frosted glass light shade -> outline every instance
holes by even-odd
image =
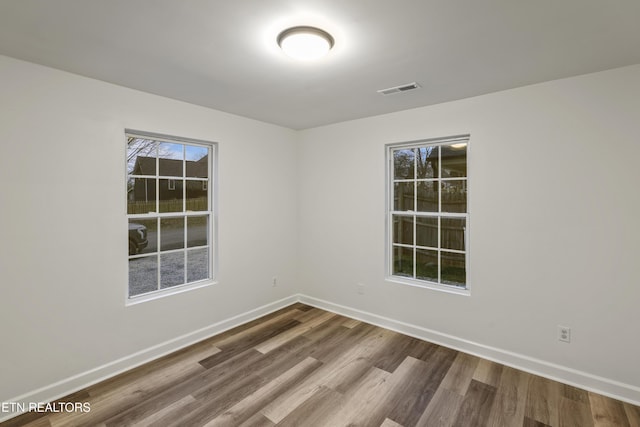
[[[295,59],[302,60],[311,60],[318,59],[326,55],[333,46],[334,40],[332,36],[323,30],[313,27],[300,26],[287,29],[280,33],[277,39],[278,44],[287,55]]]

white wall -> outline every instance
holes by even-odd
[[[232,325],[237,315],[299,294],[422,327],[493,354],[519,354],[514,360],[533,359],[582,372],[580,377],[597,376],[610,383],[621,382],[629,398],[640,402],[640,346],[637,336],[640,267],[637,262],[639,179],[640,65],[480,97],[298,132],[155,96],[0,56],[0,290],[0,325],[0,402],[20,396],[47,397],[93,378],[85,373],[107,366],[95,376],[126,367],[136,353],[164,343],[166,351],[184,341],[171,341],[212,325]],[[219,284],[129,307],[125,307],[126,271],[124,128],[219,142]],[[454,295],[384,282],[384,235],[385,143],[470,133],[471,297]],[[573,327],[573,342],[568,345],[556,341],[557,324]],[[356,282],[366,284],[365,296],[356,293]],[[279,277],[279,287],[270,287],[273,275]]]
[[[445,341],[522,366],[535,359],[531,367],[570,379],[571,369],[581,371],[577,381],[590,382],[589,376],[598,376],[595,387],[612,386],[608,392],[616,393],[615,381],[627,384],[627,398],[640,400],[640,342],[637,331],[640,320],[640,267],[639,254],[640,160],[640,65],[492,94],[470,99],[307,130],[301,133],[299,190],[300,198],[300,271],[304,279],[302,293],[311,297],[429,329]],[[470,297],[385,282],[385,144],[470,133]],[[572,344],[557,341],[557,324],[572,327]],[[357,282],[365,283],[365,295],[357,295]],[[562,366],[558,375],[553,364]]]
[[[0,401],[6,401],[125,357],[296,293],[297,202],[296,197],[296,133],[290,130],[81,77],[0,56],[0,219],[0,322],[2,326],[0,358]],[[125,128],[219,142],[219,284],[138,305],[124,307],[127,277],[127,247],[125,195]],[[274,275],[279,277],[278,288],[270,286]]]

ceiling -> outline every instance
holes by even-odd
[[[296,129],[307,128],[474,96],[535,83],[640,63],[640,0],[235,0],[5,0],[0,2],[0,54],[34,62],[112,83]],[[336,43],[330,55],[315,63],[298,63],[278,50],[275,40],[280,31],[296,24],[322,27],[334,36]],[[422,89],[386,96],[378,95],[377,90],[416,81]]]

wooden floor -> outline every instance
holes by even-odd
[[[55,414],[29,413],[5,422],[2,426],[218,426],[331,426],[409,427],[414,426],[561,426],[565,427],[640,426],[640,407],[555,382],[469,355],[298,303],[64,398],[60,401],[90,402],[91,410],[87,413]]]

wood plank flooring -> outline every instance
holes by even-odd
[[[41,427],[82,426],[225,426],[262,427],[285,426],[338,426],[407,427],[419,426],[566,427],[640,426],[640,407],[572,387],[482,359],[315,308],[298,303],[63,398],[60,402],[90,402],[91,410],[87,413],[27,413],[0,425]]]

